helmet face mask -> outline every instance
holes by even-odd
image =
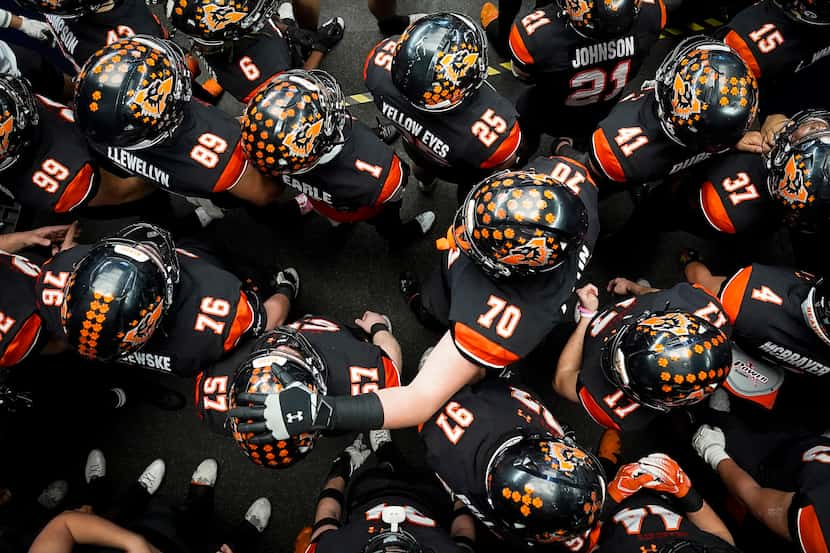
[[[412,535],[401,528],[400,524],[405,521],[407,516],[405,507],[397,506],[388,506],[384,504],[374,508],[381,508],[381,520],[385,523],[389,524],[389,528],[378,529],[373,527],[375,531],[366,543],[362,553],[424,553],[424,549]]]
[[[774,0],[772,2],[782,9],[790,18],[799,22],[813,26],[830,26],[830,1],[826,0]]]
[[[7,170],[23,157],[29,147],[33,142],[39,122],[39,114],[35,98],[26,79],[9,76],[0,76],[0,172]]]
[[[630,31],[637,19],[640,9],[640,0],[556,0],[560,10],[560,16],[567,20],[569,27],[582,37],[599,40],[609,40],[623,35]]]
[[[267,23],[278,7],[278,3],[267,0],[167,0],[166,11],[168,19],[175,28],[188,35],[194,42],[195,47],[206,54],[213,54],[225,50],[235,42],[255,34]]]

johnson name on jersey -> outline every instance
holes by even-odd
[[[0,312],[0,367],[9,367],[20,363],[43,343],[42,339],[46,334],[42,320],[38,312],[35,291],[35,283],[40,274],[40,268],[24,257],[0,251]]]

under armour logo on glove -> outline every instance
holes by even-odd
[[[315,421],[319,407],[318,394],[310,390],[300,382],[294,382],[278,393],[241,393],[236,398],[236,407],[229,412],[230,416],[237,419],[237,430],[242,433],[253,433],[254,437],[250,439],[251,443],[267,443],[277,440],[287,440],[293,436],[313,431]]]
[[[286,419],[288,423],[301,422],[303,421],[303,413],[302,411],[298,411],[295,413],[289,413],[286,415]]]

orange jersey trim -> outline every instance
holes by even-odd
[[[63,213],[68,212],[76,208],[88,199],[94,187],[95,177],[95,169],[89,164],[85,164],[68,185],[55,206],[54,211],[57,213]]]
[[[752,271],[752,267],[748,266],[740,270],[726,282],[721,291],[719,299],[731,323],[733,325],[739,314],[743,299]]]
[[[366,81],[368,72],[368,68],[371,61],[375,55],[378,47],[384,40],[372,47],[366,58],[364,62],[362,75],[363,75],[364,82]]]
[[[397,154],[394,154],[388,176],[381,190],[375,205],[379,205],[384,203],[391,198],[395,196],[403,185],[403,172],[401,162]]]
[[[383,354],[382,360],[385,377],[385,388],[399,387],[401,385],[399,369],[392,359]]]
[[[521,143],[522,136],[519,124],[515,123],[508,136],[501,143],[494,154],[480,165],[481,168],[487,169],[496,167],[504,163],[516,153]]]
[[[454,326],[454,340],[457,347],[482,364],[490,367],[499,368],[507,366],[519,360],[519,356],[505,348],[483,336],[471,328],[462,323],[456,322]]]
[[[663,30],[665,28],[667,21],[667,9],[664,0],[657,0],[657,4],[659,5],[661,12],[660,26],[660,30]]]
[[[219,83],[216,79],[211,78],[201,83],[201,87],[208,93],[213,96],[218,98],[224,91],[223,87]]]
[[[201,384],[204,377],[204,370],[203,372],[198,373],[195,380],[194,401],[194,406],[197,408],[200,419],[204,417],[201,410],[201,401],[202,393]]]
[[[614,153],[602,129],[596,129],[592,137],[592,145],[595,158],[600,165],[600,169],[604,172],[607,177],[614,181],[622,183],[626,181],[625,173],[617,157]]]
[[[527,48],[519,32],[517,25],[515,23],[510,29],[508,44],[515,58],[527,65],[533,64],[535,60]]]
[[[248,166],[248,159],[245,154],[240,140],[235,147],[231,157],[222,173],[214,185],[213,192],[222,192],[230,189],[238,183]]]
[[[236,311],[236,315],[234,319],[226,339],[223,346],[224,351],[227,352],[234,348],[245,333],[250,329],[254,319],[252,308],[245,293],[241,291]]]
[[[760,79],[761,75],[761,69],[755,57],[747,44],[741,36],[734,30],[728,33],[724,39],[724,42],[735,50],[752,71],[756,79]]]
[[[813,505],[810,505],[799,510],[797,517],[798,540],[802,548],[805,553],[828,553],[828,545],[825,540],[821,525]]]
[[[619,426],[602,407],[598,404],[585,386],[582,386],[579,392],[579,398],[583,407],[589,415],[595,422],[603,427],[620,431],[621,429]]]
[[[706,181],[701,188],[699,197],[701,209],[708,223],[714,228],[719,231],[731,234],[735,234],[736,230],[721,199],[714,186],[710,181]]]
[[[35,314],[31,316],[25,321],[8,346],[0,359],[0,367],[9,367],[19,363],[29,355],[37,341],[40,334],[42,323],[41,317]]]

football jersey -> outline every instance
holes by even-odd
[[[666,21],[666,10],[663,0],[643,1],[635,26],[626,34],[608,41],[600,41],[579,35],[567,22],[567,18],[558,16],[561,9],[555,2],[516,19],[510,31],[509,44],[513,65],[522,72],[529,75],[549,93],[549,106],[578,107],[616,102],[625,87],[634,77],[657,40]]]
[[[657,115],[657,102],[654,89],[648,88],[624,98],[616,105],[593,133],[589,154],[593,165],[604,176],[614,182],[636,185],[662,179],[692,167],[711,157],[711,153],[690,150],[672,141],[663,130]]]
[[[327,396],[354,396],[384,388],[400,386],[399,369],[392,360],[380,347],[358,338],[346,327],[339,323],[320,316],[307,315],[290,326],[299,331],[312,345],[327,365]],[[197,379],[195,404],[203,420],[217,433],[226,433],[225,426],[228,408],[226,393],[232,381],[236,369],[245,361],[252,350],[255,340],[250,340],[231,355],[200,373]]]
[[[640,404],[628,396],[606,377],[601,365],[603,349],[624,324],[635,320],[643,313],[679,310],[700,316],[729,335],[731,330],[727,317],[717,298],[701,287],[680,283],[668,289],[629,298],[614,305],[595,316],[586,332],[583,350],[582,367],[578,377],[577,390],[581,404],[595,422],[603,427],[623,431],[643,429],[661,413]]]
[[[293,59],[292,50],[288,41],[271,19],[254,37],[237,40],[233,46],[233,56],[229,56],[227,52],[218,52],[214,54],[204,54],[204,58],[208,63],[219,85],[240,102],[247,103],[257,91],[279,73],[300,65]]]
[[[41,317],[38,313],[35,292],[35,284],[40,272],[39,267],[23,257],[8,253],[0,250],[0,313],[0,367],[9,367],[20,363],[38,347],[41,336],[46,334]]]
[[[74,114],[69,108],[37,95],[39,120],[36,137],[30,148],[18,162],[0,175],[0,187],[5,187],[20,204],[33,210],[65,213],[81,207],[96,195],[100,179],[97,163],[85,139],[74,123]]]
[[[439,320],[447,321],[458,352],[468,360],[490,371],[501,372],[533,351],[558,324],[573,320],[571,306],[574,289],[591,258],[599,231],[597,190],[586,169],[579,163],[561,158],[539,157],[525,168],[548,174],[566,175],[563,180],[577,179],[581,184],[575,185],[588,213],[588,229],[579,250],[572,252],[559,267],[551,271],[520,278],[496,280],[489,278],[474,261],[455,245],[441,254],[442,287],[447,301],[440,302],[448,312],[435,314]]]
[[[10,50],[12,59],[2,60],[4,67],[3,73],[25,77],[31,85],[33,92],[52,98],[61,98],[64,93],[64,75],[43,53],[14,43],[2,42],[3,46]],[[8,55],[4,48],[3,55]]]
[[[499,535],[498,528],[488,501],[485,482],[487,468],[498,448],[506,441],[521,434],[548,434],[558,438],[563,435],[562,428],[538,397],[531,393],[508,385],[504,380],[488,378],[477,384],[462,388],[428,421],[419,428],[426,450],[426,462],[457,500],[461,500],[483,524]]]
[[[720,292],[720,300],[734,327],[734,339],[747,353],[794,372],[825,376],[830,371],[830,344],[826,343],[811,329],[805,303],[808,295],[815,284],[815,276],[785,268],[758,264],[754,264],[742,269],[726,281]]]
[[[738,234],[755,230],[765,225],[770,226],[776,223],[775,218],[778,213],[777,204],[772,200],[766,183],[767,171],[762,156],[754,153],[736,152],[713,159],[701,171],[703,183],[699,195],[699,205],[706,220],[715,230],[730,234]]]
[[[73,19],[66,19],[50,14],[44,14],[47,20],[54,30],[60,47],[64,55],[78,71],[92,54],[101,48],[122,39],[141,34],[167,38],[168,34],[143,0],[117,0],[114,8],[108,11],[86,15]]]
[[[239,180],[249,164],[241,143],[241,127],[237,120],[219,109],[194,99],[187,106],[184,119],[172,138],[144,150],[127,150],[110,146],[97,152],[119,173],[142,177],[169,192],[188,196],[209,197],[213,194],[230,190]]]
[[[287,175],[283,176],[284,183],[307,195],[317,211],[336,221],[346,222],[368,218],[375,213],[382,204],[400,199],[406,184],[406,176],[403,164],[392,148],[384,143],[365,125],[358,121],[352,121],[351,129],[348,124],[344,130],[345,141],[340,152],[332,159],[319,165],[310,171],[296,176]]]
[[[687,540],[700,545],[712,548],[717,546],[724,547],[728,544],[716,536],[700,529],[670,501],[660,494],[647,491],[640,491],[619,505],[615,505],[613,510],[603,514],[603,524],[596,553],[647,553],[656,552],[678,540]]]
[[[521,141],[521,134],[514,105],[486,82],[459,106],[452,110],[439,113],[429,113],[415,108],[404,95],[399,92],[391,79],[391,66],[398,37],[392,37],[381,42],[372,49],[366,60],[364,68],[364,80],[378,109],[398,128],[404,140],[433,165],[443,168],[482,170],[497,167],[506,161],[517,151]]]
[[[237,277],[185,250],[177,249],[180,266],[180,278],[174,293],[173,303],[163,316],[163,320],[150,339],[141,349],[117,360],[118,363],[184,376],[193,376],[207,364],[215,362],[236,346],[240,339],[250,331],[261,327],[264,314],[255,309],[242,288],[242,283]],[[61,306],[63,302],[63,289],[73,269],[91,249],[91,245],[83,245],[58,253],[44,264],[36,288],[39,309],[49,330],[54,333],[63,333],[61,322]]]
[[[727,25],[724,41],[736,50],[757,78],[777,79],[800,71],[830,54],[830,35],[825,27],[800,23],[791,19],[770,0],[763,0],[747,7],[736,15]]]

